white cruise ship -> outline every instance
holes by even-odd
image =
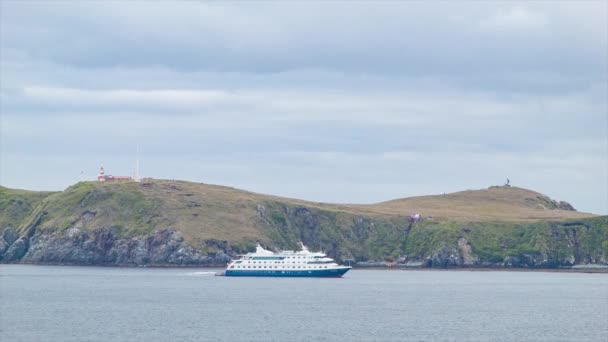
[[[255,276],[278,277],[342,277],[351,267],[337,264],[334,260],[328,257],[324,253],[318,252],[311,252],[301,243],[301,251],[283,251],[275,253],[265,249],[258,244],[255,252],[244,255],[239,259],[231,261],[224,272],[224,276]]]

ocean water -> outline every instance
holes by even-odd
[[[12,265],[0,265],[0,341],[228,341],[552,341],[608,341],[608,274],[537,272],[352,270],[342,279],[250,278],[214,277],[212,269],[188,269],[120,268]]]

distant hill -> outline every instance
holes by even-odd
[[[431,215],[435,217],[447,220],[474,221],[528,221],[573,219],[595,216],[591,214],[578,212],[567,202],[553,200],[543,194],[522,188],[499,186],[494,186],[487,189],[462,191],[443,195],[425,196],[398,199],[378,204],[372,206],[375,210],[386,213],[398,213],[419,212]]]
[[[61,192],[34,192],[0,187],[0,231],[4,232],[0,242],[0,254],[2,262],[17,262],[93,264],[161,264],[181,265],[220,264],[236,254],[250,250],[259,242],[270,248],[295,248],[300,240],[314,249],[323,249],[336,258],[361,262],[395,261],[402,264],[434,266],[514,266],[545,267],[586,263],[605,263],[608,258],[608,226],[606,218],[576,211],[569,203],[555,201],[537,192],[515,187],[493,187],[441,195],[404,198],[370,205],[317,203],[254,193],[228,187],[181,181],[147,179],[139,183],[124,181],[105,182],[81,182]],[[420,212],[422,221],[412,222],[408,215]]]

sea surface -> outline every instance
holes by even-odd
[[[341,279],[287,278],[238,278],[213,276],[216,270],[200,269],[120,268],[18,265],[0,265],[0,341],[78,341],[395,341],[608,341],[608,274],[563,273],[553,272],[354,270]]]

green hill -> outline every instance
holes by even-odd
[[[4,232],[0,244],[0,254],[3,262],[63,263],[88,264],[220,264],[231,256],[251,250],[258,241],[269,248],[295,248],[300,240],[314,249],[323,249],[333,257],[364,262],[398,261],[403,264],[434,266],[516,266],[542,267],[592,263],[605,263],[608,258],[608,218],[575,211],[567,202],[557,202],[539,193],[515,187],[499,187],[441,195],[406,198],[368,205],[317,203],[258,194],[227,187],[180,181],[146,179],[140,183],[123,181],[105,182],[81,182],[61,192],[35,192],[0,188],[0,231]],[[420,213],[423,219],[414,223],[407,217],[413,213]]]

